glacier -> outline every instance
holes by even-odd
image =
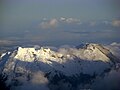
[[[119,70],[120,64],[120,44],[114,43],[110,45],[104,45],[92,43],[87,43],[82,46],[73,47],[66,47],[54,48],[56,49],[55,51],[53,47],[36,47],[19,47],[17,48],[2,54],[0,57],[0,74],[5,77],[8,77],[5,81],[6,87],[9,86],[11,90],[23,90],[25,89],[30,90],[34,90],[32,89],[36,88],[36,90],[70,90],[91,89],[97,88],[93,86],[98,78],[103,78],[113,70]]]

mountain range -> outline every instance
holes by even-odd
[[[67,46],[59,47],[59,48],[47,46],[39,47],[41,46],[28,47],[22,46],[24,47],[18,47],[6,52],[6,53],[1,54],[0,59],[0,88],[8,90],[34,90],[32,89],[39,90],[118,90],[120,89],[119,85],[120,79],[119,80],[120,74],[120,44],[118,43],[113,43],[109,45],[104,45],[92,43],[87,43],[85,44],[81,44],[77,46],[73,47]],[[113,83],[112,86],[108,84]]]

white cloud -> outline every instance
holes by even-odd
[[[58,25],[58,20],[56,19],[50,19],[52,20],[40,23],[39,27],[43,28],[41,29],[45,29],[56,28]]]
[[[65,21],[67,19],[63,17],[62,18],[61,16],[60,21]]]
[[[75,18],[66,18],[62,17],[61,16],[60,21],[62,21],[69,24],[74,23],[80,23],[80,20]]]
[[[47,29],[53,29],[58,27],[59,26],[66,25],[67,24],[71,24],[69,25],[74,24],[81,24],[80,20],[75,18],[69,18],[61,17],[58,19],[54,18],[50,20],[49,20],[45,18],[43,18],[43,20],[38,26],[38,28]]]
[[[39,71],[40,72],[35,73],[33,76],[32,80],[31,80],[33,84],[47,84],[48,83],[48,79],[44,77],[44,73]]]
[[[45,76],[44,78],[44,73],[40,71],[39,71],[35,73],[33,73],[33,74],[30,81],[26,81],[28,80],[24,77],[20,78],[17,78],[17,80],[22,82],[22,85],[18,86],[12,86],[12,89],[10,90],[49,90],[48,85],[47,87],[48,81],[48,80]]]
[[[112,23],[112,25],[116,27],[120,27],[120,20],[113,20]]]
[[[76,23],[80,21],[78,19],[70,18],[69,18],[65,20],[67,21],[65,22],[70,23]]]

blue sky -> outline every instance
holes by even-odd
[[[118,0],[1,0],[0,3],[0,32],[0,39],[3,40],[19,40],[33,42],[38,42],[49,44],[49,43],[56,44],[71,44],[83,42],[114,42],[112,41],[118,42],[120,41],[119,38],[120,38],[118,34],[120,31],[120,13],[119,8],[120,1]]]
[[[88,20],[105,19],[111,19],[119,16],[118,11],[119,11],[116,3],[112,3],[120,0],[2,0],[3,6],[4,15],[9,18],[16,19],[16,17],[19,21],[19,19],[23,19],[27,21],[28,20],[37,20],[46,17],[50,18],[53,17],[53,18],[58,17],[64,16],[67,17],[71,17],[80,18],[82,20]]]

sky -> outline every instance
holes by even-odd
[[[120,33],[120,9],[119,11],[120,5],[120,1],[118,0],[1,0],[0,3],[0,42],[5,42],[5,43],[9,42],[18,41],[22,43],[38,43],[50,45],[70,44],[72,45],[76,43],[87,42],[107,43],[116,42],[120,42],[120,37],[118,33]]]

